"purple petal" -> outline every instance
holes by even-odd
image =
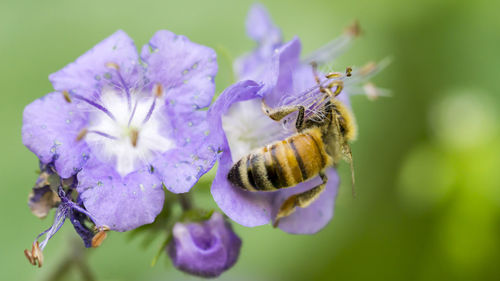
[[[228,173],[233,164],[229,153],[223,153],[219,162],[217,173],[212,183],[211,192],[214,199],[222,211],[234,221],[244,226],[251,227],[262,225],[269,223],[271,217],[273,193],[244,191],[239,188],[235,187],[228,181],[227,176]]]
[[[269,44],[276,44],[281,42],[281,32],[279,28],[273,23],[271,18],[268,12],[264,6],[260,4],[253,4],[247,16],[246,23],[246,28],[248,36],[254,40],[262,44],[266,43]]]
[[[302,64],[297,66],[294,70],[293,75],[293,90],[292,95],[297,96],[304,93],[304,91],[305,91],[316,85],[317,85],[317,83],[314,77],[313,70],[311,65],[306,65]]]
[[[120,30],[99,43],[76,60],[57,72],[50,75],[49,79],[52,83],[55,90],[60,91],[67,91],[89,97],[94,94],[94,90],[99,89],[110,79],[114,83],[120,85],[122,82],[115,70],[106,66],[109,62],[117,65],[121,76],[128,87],[132,87],[137,80],[138,70],[138,56],[136,48],[132,39],[123,31]]]
[[[176,193],[183,193],[189,191],[192,186],[197,182],[200,177],[212,168],[217,159],[218,144],[215,142],[216,138],[209,130],[207,119],[207,111],[199,111],[184,113],[171,111],[168,118],[170,124],[165,124],[163,131],[170,131],[169,138],[175,139],[176,147],[158,156],[151,164],[169,191]]]
[[[50,93],[44,97],[33,102],[26,107],[23,114],[23,125],[22,130],[23,142],[32,152],[36,154],[42,163],[47,164],[53,161],[57,172],[62,178],[68,178],[78,172],[86,161],[89,150],[84,141],[80,142],[76,141],[77,136],[80,131],[86,124],[86,118],[85,114],[76,109],[76,105],[65,101],[61,93]]]
[[[262,83],[264,86],[261,92],[265,95],[267,104],[274,107],[284,95],[289,95],[294,93],[293,84],[294,73],[293,72],[299,64],[300,53],[301,49],[301,44],[299,38],[294,38],[294,39],[285,44],[277,50],[274,56],[262,62],[256,62],[261,67],[246,75],[244,79],[250,79]]]
[[[235,71],[238,76],[239,80],[250,79],[261,81],[257,77],[262,76],[262,73],[266,71],[276,50],[281,46],[282,38],[280,29],[273,24],[267,11],[261,4],[254,4],[249,12],[246,23],[247,32],[249,36],[257,42],[258,46],[254,51],[237,59],[234,64]]]
[[[260,94],[262,86],[251,80],[245,80],[237,83],[231,86],[224,91],[211,106],[208,112],[208,116],[207,117],[212,138],[212,143],[214,143],[218,150],[224,153],[230,153],[225,134],[222,125],[222,116],[226,114],[229,109],[234,103],[251,99],[260,98]]]
[[[251,193],[232,186],[227,179],[227,175],[232,165],[232,160],[228,144],[222,127],[221,116],[226,113],[232,104],[238,102],[255,98],[260,98],[259,93],[261,86],[252,81],[242,81],[225,90],[209,110],[209,120],[212,133],[222,137],[219,141],[222,154],[220,159],[217,173],[211,187],[211,191],[215,201],[225,214],[238,223],[247,226],[256,226],[266,224],[270,221],[270,215],[272,208],[272,193]]]
[[[328,178],[328,182],[325,190],[321,193],[319,198],[309,206],[306,208],[297,208],[296,211],[289,216],[281,219],[278,226],[281,229],[289,233],[298,234],[314,234],[326,226],[333,216],[334,205],[339,185],[339,178],[337,172],[332,168],[327,168],[326,173]],[[322,183],[318,176],[316,178],[307,182],[298,185],[292,189],[287,189],[280,192],[277,195],[274,202],[275,206],[274,213],[275,214],[283,202],[290,196],[307,190],[308,190]]]
[[[233,103],[252,99],[260,97],[260,93],[262,86],[251,80],[245,80],[237,83],[227,88],[217,99],[214,104],[212,104],[208,112],[208,120],[211,132],[214,137],[218,137],[217,143],[222,146],[225,141],[225,134],[223,130],[221,118],[229,109]]]
[[[296,36],[295,38],[283,45],[278,51],[273,60],[275,74],[269,76],[276,80],[267,81],[266,87],[267,85],[273,90],[270,90],[266,96],[266,102],[271,106],[276,105],[277,101],[282,98],[283,95],[290,95],[294,93],[293,80],[295,78],[294,73],[295,69],[299,67],[299,63],[301,48],[301,42]],[[269,92],[273,94],[271,96]]]
[[[97,226],[107,226],[112,230],[121,231],[125,231],[133,229],[145,224],[152,223],[157,215],[163,207],[164,193],[161,182],[155,173],[146,168],[133,172],[122,178],[114,169],[107,165],[104,165],[95,159],[89,161],[82,171],[78,175],[79,184],[77,188],[85,207],[92,215]]]
[[[83,241],[86,248],[90,248],[92,245],[92,239],[95,235],[94,230],[89,227],[84,221],[88,220],[87,216],[75,210],[72,210],[69,215],[69,219],[78,235],[80,236]]]
[[[217,72],[216,54],[211,48],[194,43],[190,41],[185,37],[165,30],[160,30],[152,38],[149,43],[142,48],[141,57],[144,62],[148,65],[147,70],[147,77],[154,83],[161,83],[165,89],[168,101],[178,107],[183,107],[192,111],[206,107],[210,104],[215,90],[214,78]]]

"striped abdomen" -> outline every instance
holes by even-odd
[[[292,136],[284,140],[273,143],[265,147],[259,149],[245,156],[233,165],[228,175],[228,180],[237,187],[251,191],[271,191],[282,188],[290,187],[314,177],[327,166],[331,164],[331,158],[326,154],[319,128],[313,128]]]

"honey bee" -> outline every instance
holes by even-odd
[[[232,166],[227,177],[232,184],[240,188],[251,192],[260,191],[273,191],[294,186],[300,183],[319,176],[323,183],[305,192],[294,195],[286,199],[282,204],[274,220],[274,226],[277,226],[280,219],[293,213],[297,207],[305,208],[317,199],[325,187],[328,179],[325,173],[326,168],[334,166],[343,158],[350,163],[353,188],[354,186],[354,174],[351,149],[349,143],[356,137],[356,127],[352,113],[341,101],[336,98],[343,88],[343,78],[351,76],[352,68],[347,68],[345,75],[340,73],[330,73],[325,76],[326,80],[321,82],[313,66],[317,87],[307,91],[305,95],[309,95],[316,89],[317,93],[313,102],[305,105],[293,105],[270,108],[262,99],[262,111],[273,120],[280,121],[292,113],[297,112],[295,123],[296,134],[257,149],[243,157]],[[315,110],[311,110],[314,106]]]

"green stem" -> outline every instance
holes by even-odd
[[[64,280],[67,275],[72,267],[76,267],[80,271],[83,281],[97,281],[87,261],[88,250],[82,246],[81,240],[77,239],[71,239],[71,244],[69,253],[63,259],[54,272],[48,276],[47,281],[55,281]]]
[[[180,193],[182,194],[178,194],[178,196],[179,202],[183,211],[185,212],[191,209],[192,209],[193,204],[192,203],[192,199],[191,194],[187,193]]]

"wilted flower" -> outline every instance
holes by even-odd
[[[168,253],[175,267],[190,274],[206,277],[216,277],[234,265],[238,257],[241,246],[241,240],[233,231],[230,225],[220,213],[213,213],[210,219],[202,222],[180,223],[175,224],[172,232],[173,238],[168,247]]]
[[[76,199],[77,203],[73,202],[73,192],[77,186],[76,177],[73,176],[67,179],[60,178],[51,165],[40,164],[41,169],[39,177],[33,190],[29,197],[28,203],[33,214],[41,218],[45,217],[52,208],[56,207],[54,219],[52,226],[38,235],[33,243],[31,251],[25,250],[25,255],[32,264],[41,267],[43,263],[43,250],[46,246],[48,242],[58,231],[62,226],[67,218],[70,220],[76,231],[82,239],[86,247],[92,247],[94,238],[101,232],[95,230],[91,227],[93,219],[91,215],[85,210],[79,196]],[[44,240],[40,243],[38,240],[44,236]]]
[[[61,200],[58,195],[57,192],[58,187],[61,185],[61,180],[59,176],[54,171],[52,166],[40,163],[40,171],[39,176],[33,188],[29,195],[28,202],[29,207],[33,214],[39,218],[45,218],[48,214],[50,210],[58,205]]]
[[[221,149],[222,153],[217,174],[212,185],[212,194],[219,207],[232,219],[241,224],[250,227],[266,224],[275,219],[280,207],[286,199],[295,194],[303,192],[322,183],[319,177],[291,187],[273,192],[248,192],[232,185],[228,180],[228,173],[233,164],[252,151],[278,140],[282,140],[296,133],[295,128],[290,127],[297,115],[293,114],[280,123],[270,119],[261,109],[261,100],[265,100],[266,104],[273,108],[299,102],[306,102],[306,98],[317,97],[321,95],[311,63],[320,64],[331,61],[342,52],[359,32],[359,27],[355,24],[342,35],[302,60],[300,58],[301,44],[298,38],[282,44],[281,32],[271,21],[266,10],[261,5],[254,5],[249,14],[247,21],[247,32],[258,44],[257,48],[251,53],[237,60],[235,69],[241,81],[226,89],[210,109],[209,116],[213,134],[220,137]],[[294,213],[280,220],[278,227],[287,232],[308,234],[317,232],[325,226],[332,217],[339,180],[337,173],[333,168],[326,168],[328,180],[325,190],[318,199],[306,208],[298,208]],[[349,79],[342,78],[344,89],[337,98],[349,106],[348,93],[353,94],[359,89],[354,86],[372,76],[380,67],[374,64],[354,71]],[[320,83],[330,83],[324,77]]]
[[[118,31],[61,70],[49,76],[55,91],[27,106],[24,112],[22,133],[24,144],[35,153],[43,164],[51,163],[61,178],[76,176],[78,193],[86,210],[90,213],[97,227],[108,227],[112,230],[125,231],[153,221],[162,208],[164,199],[162,184],[173,193],[187,192],[214,163],[216,151],[208,140],[210,134],[206,121],[206,111],[201,110],[209,105],[214,93],[214,77],[217,71],[216,56],[212,49],[191,42],[185,37],[164,30],[156,33],[147,45],[143,47],[139,58],[133,41],[122,31]],[[62,208],[59,213],[66,214]]]

